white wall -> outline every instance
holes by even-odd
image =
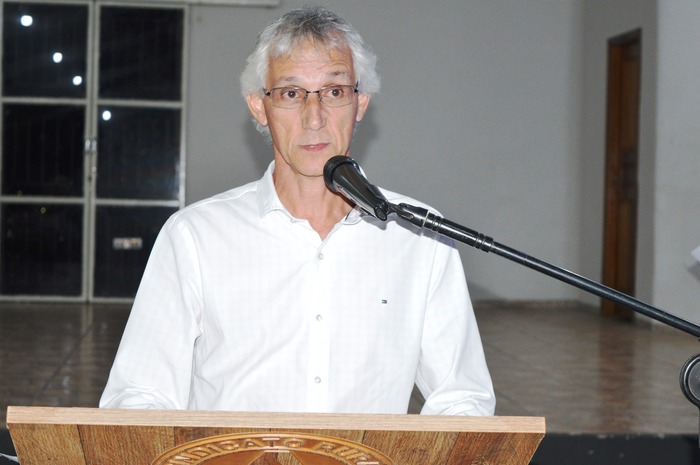
[[[654,255],[655,271],[652,288],[654,304],[700,324],[700,266],[689,255],[690,251],[700,244],[700,92],[697,87],[700,74],[700,55],[698,47],[700,43],[700,3],[696,0],[659,0],[658,17],[658,78],[656,132],[656,197],[654,207],[655,220],[654,229]]]
[[[440,210],[445,217],[494,237],[497,241],[557,265],[576,270],[580,262],[581,220],[581,179],[579,175],[581,154],[582,50],[582,3],[575,0],[510,1],[506,0],[436,1],[406,0],[323,1],[354,24],[377,52],[384,90],[373,98],[370,112],[358,130],[351,154],[364,168],[372,182],[428,202]],[[187,173],[187,203],[258,178],[272,156],[253,128],[238,90],[238,77],[259,30],[286,10],[306,2],[285,0],[280,8],[195,6],[192,10]],[[569,299],[578,295],[578,291],[500,257],[465,247],[462,254],[474,299]]]
[[[697,77],[700,73],[700,58],[697,47],[700,42],[700,3],[694,0],[586,0],[584,17],[584,63],[583,146],[581,175],[583,180],[582,203],[583,235],[580,261],[582,272],[599,280],[601,265],[605,118],[605,79],[607,68],[606,39],[642,27],[642,77],[640,131],[639,204],[637,266],[637,296],[642,300],[696,324],[700,323],[700,265],[690,257],[690,251],[700,244],[700,97],[697,89]]]

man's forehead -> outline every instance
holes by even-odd
[[[352,54],[348,48],[341,49],[335,48],[322,48],[308,44],[304,47],[295,47],[290,54],[269,58],[269,73],[268,78],[273,79],[277,82],[292,82],[302,79],[341,79],[349,81],[354,80],[354,74]]]

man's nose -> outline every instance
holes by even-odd
[[[312,93],[308,93],[302,109],[303,113],[303,122],[304,128],[317,130],[325,126],[325,120],[326,118],[324,105],[322,104],[320,94],[316,92]]]

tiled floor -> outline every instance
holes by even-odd
[[[671,329],[652,329],[642,324],[632,325],[600,317],[591,309],[568,303],[558,305],[529,303],[477,302],[475,306],[498,399],[497,414],[507,416],[544,416],[547,420],[547,431],[557,433],[698,433],[698,411],[681,393],[678,379],[682,366],[689,357],[700,351],[700,343],[693,337]],[[0,427],[4,426],[6,405],[96,406],[107,376],[128,312],[125,306],[54,304],[15,304],[1,303],[0,308]]]
[[[548,432],[578,433],[698,433],[698,409],[684,397],[680,388],[679,377],[682,367],[691,356],[700,352],[700,344],[695,337],[667,327],[632,324],[600,317],[593,309],[578,306],[546,307],[481,303],[476,310],[498,400],[497,415],[533,415],[546,417]]]

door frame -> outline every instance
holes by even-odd
[[[608,61],[606,123],[605,197],[603,256],[603,284],[630,295],[635,294],[636,268],[639,146],[642,32],[640,28],[608,39]],[[603,299],[601,303],[601,315],[633,320],[635,316],[633,311],[619,304]]]

